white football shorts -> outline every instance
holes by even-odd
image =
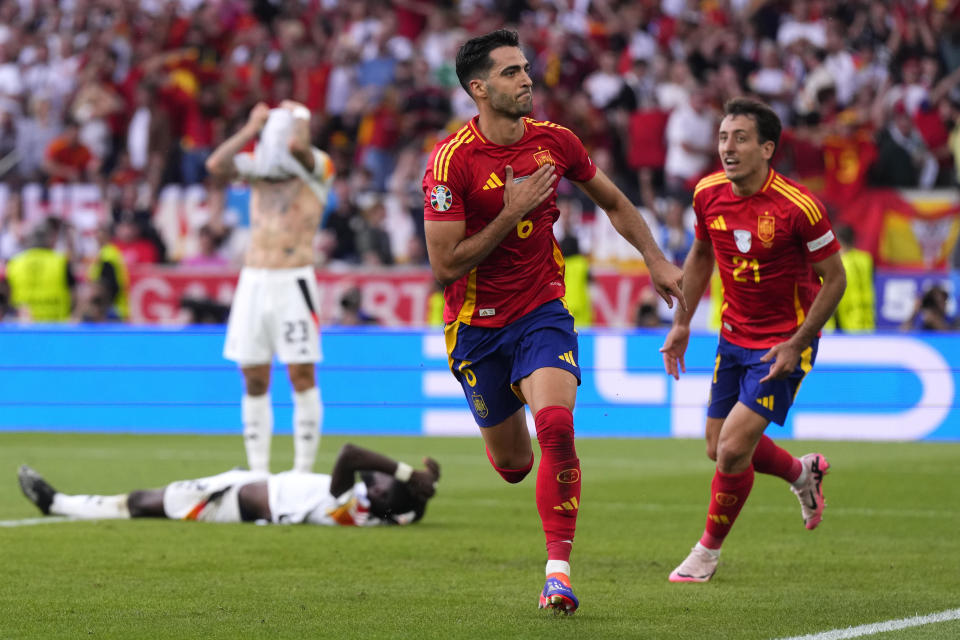
[[[242,269],[230,312],[223,355],[241,366],[271,364],[275,353],[280,362],[287,364],[318,362],[322,359],[320,346],[318,312],[319,297],[316,279],[313,267],[306,266],[292,269],[267,269],[246,267]]]
[[[185,480],[172,483],[165,488],[163,496],[163,506],[166,516],[171,519],[224,523],[234,523],[241,522],[238,494],[240,487],[249,483],[267,479],[266,473],[243,470],[232,470],[213,476],[191,480]]]

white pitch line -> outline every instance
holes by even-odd
[[[952,609],[932,614],[863,625],[841,629],[837,629],[819,633],[780,639],[783,640],[841,640],[854,638],[941,622],[956,620],[960,619],[960,609]]]
[[[4,527],[8,528],[26,526],[67,522],[77,521],[79,518],[72,518],[64,516],[46,516],[48,517],[30,518],[15,520],[0,520],[0,527]]]

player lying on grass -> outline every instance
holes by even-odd
[[[341,449],[330,474],[287,472],[275,474],[243,470],[232,470],[211,477],[174,482],[161,489],[139,490],[114,496],[64,494],[56,490],[34,470],[25,464],[19,468],[18,477],[22,491],[44,514],[93,519],[118,519],[152,517],[213,522],[265,522],[283,524],[305,523],[319,525],[367,526],[379,524],[409,524],[422,518],[428,501],[434,495],[439,475],[439,464],[431,458],[423,458],[425,469],[415,470],[409,465],[352,444],[345,444]]]

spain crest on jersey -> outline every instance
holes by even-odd
[[[477,393],[473,393],[471,398],[473,403],[474,409],[477,416],[482,419],[487,417],[488,413],[488,408],[482,396]]]
[[[538,168],[546,164],[556,165],[551,155],[549,150],[542,150],[533,154],[534,160],[537,162]]]
[[[772,242],[775,234],[775,217],[766,212],[758,217],[758,236],[761,241],[765,243],[769,243]]]
[[[430,202],[433,209],[439,212],[444,212],[448,210],[452,204],[452,192],[444,185],[437,185],[431,190]]]
[[[745,253],[749,252],[752,245],[752,233],[748,230],[735,229],[733,232],[736,245],[738,249],[741,253]]]

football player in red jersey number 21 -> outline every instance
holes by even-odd
[[[695,188],[693,205],[696,215],[695,239],[684,265],[686,306],[678,309],[662,349],[666,371],[676,378],[685,370],[684,355],[689,339],[689,321],[706,288],[716,262],[722,283],[721,332],[714,367],[705,429],[708,456],[717,462],[704,533],[687,557],[669,576],[671,582],[707,582],[716,571],[722,544],[750,493],[756,471],[785,479],[799,499],[805,528],[813,529],[821,522],[824,505],[822,480],[830,465],[821,453],[811,453],[797,459],[763,434],[770,421],[782,426],[802,382],[816,360],[820,330],[836,308],[847,284],[837,242],[822,204],[807,189],[774,171],[769,164],[779,142],[781,125],[777,115],[766,105],[743,97],[727,102],[719,132],[718,149],[724,170],[704,177]]]
[[[477,104],[479,115],[434,147],[423,180],[426,242],[433,273],[444,289],[445,336],[450,368],[462,387],[494,468],[507,482],[518,483],[532,470],[534,458],[523,406],[530,405],[541,453],[536,482],[536,502],[547,541],[546,583],[539,597],[539,607],[570,614],[580,605],[570,586],[570,555],[580,503],[581,471],[574,444],[573,410],[581,374],[574,321],[564,304],[564,259],[551,230],[559,214],[556,204],[557,180],[565,175],[606,212],[617,231],[642,253],[657,292],[672,308],[674,296],[682,307],[681,270],[666,260],[633,203],[592,163],[581,141],[570,130],[553,123],[531,119],[533,83],[516,32],[500,30],[467,41],[457,53],[456,68],[460,83]]]

